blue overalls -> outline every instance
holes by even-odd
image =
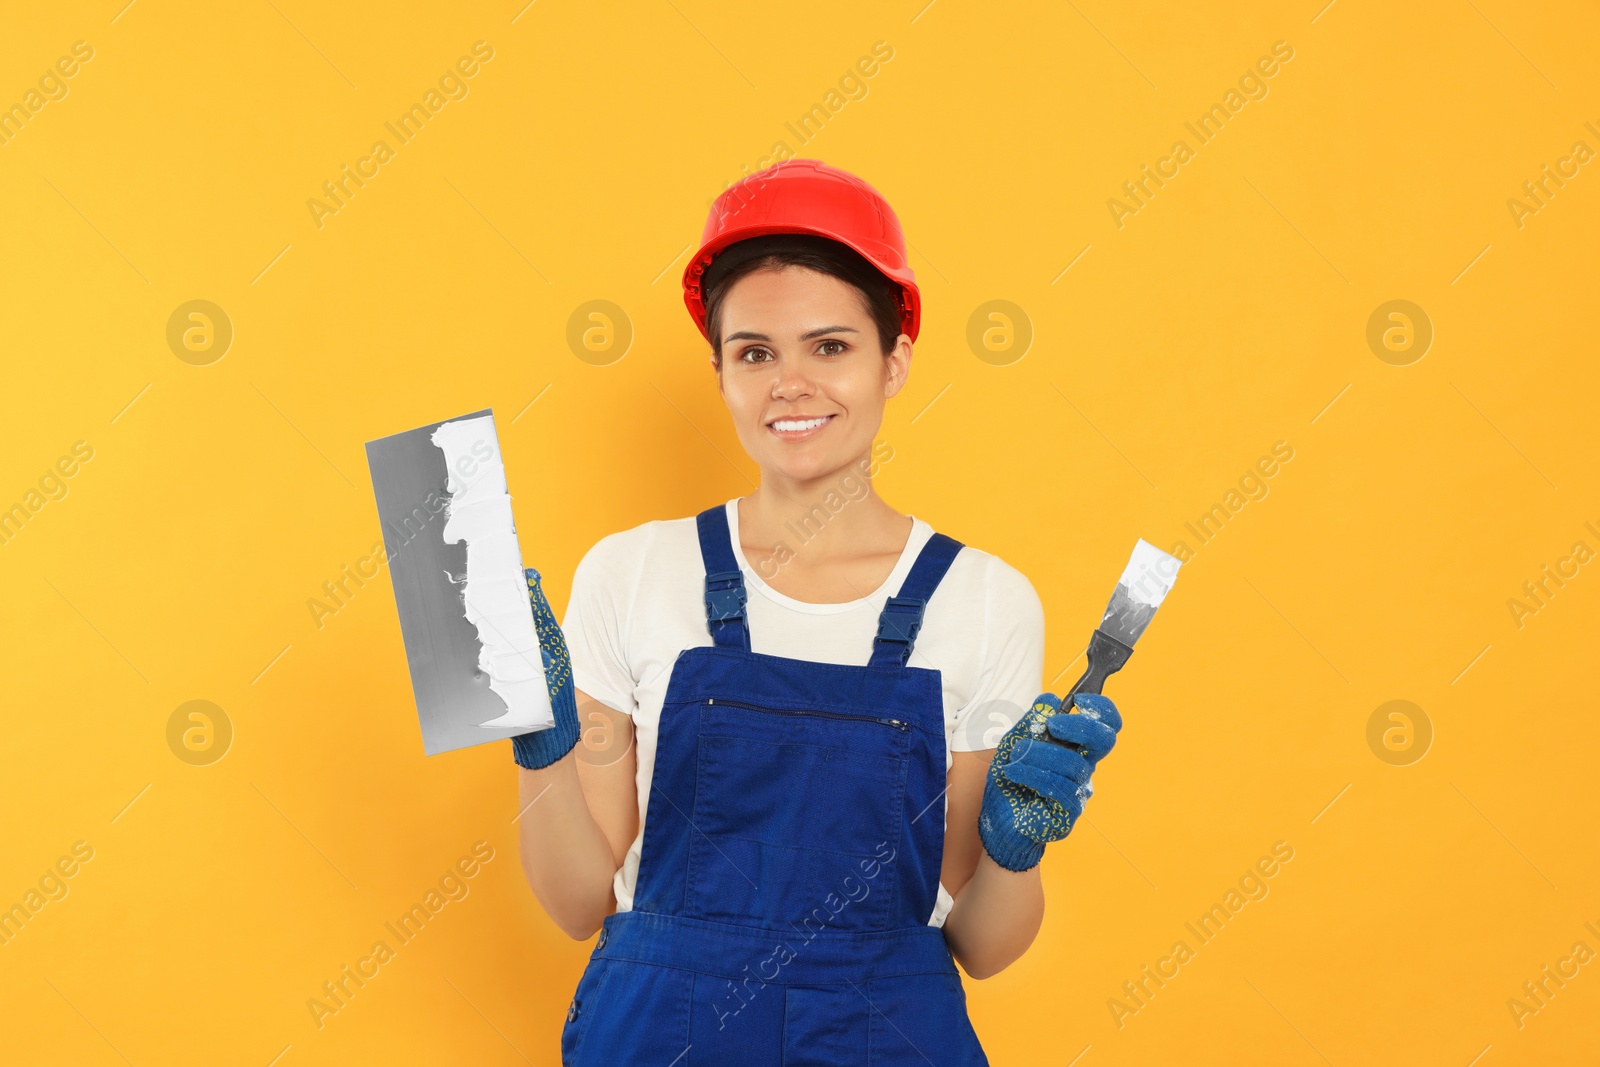
[[[940,671],[906,666],[925,606],[962,544],[937,532],[921,551],[897,595],[886,601],[868,666],[839,665],[752,653],[744,611],[745,591],[722,505],[697,515],[711,646],[684,649],[674,662],[663,706],[633,908],[607,916],[569,1009],[561,1040],[566,1067],[649,1065],[656,1067],[900,1067],[969,1067],[988,1064],[967,1013],[964,990],[941,929],[928,924],[936,903],[944,843],[945,731]]]

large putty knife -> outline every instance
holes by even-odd
[[[1173,585],[1182,562],[1141,539],[1137,543],[1112,596],[1099,627],[1092,633],[1087,652],[1087,669],[1061,700],[1063,710],[1070,707],[1072,695],[1080,693],[1100,694],[1107,678],[1123,667],[1133,653],[1134,647]],[[1080,746],[1068,743],[1068,747],[1078,750]]]
[[[485,410],[368,442],[366,447],[386,553],[426,754],[430,755],[542,729],[554,723],[492,412]]]

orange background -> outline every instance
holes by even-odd
[[[676,281],[713,195],[786,149],[858,172],[891,200],[906,227],[927,311],[910,381],[880,433],[896,450],[876,481],[887,500],[1026,572],[1048,608],[1048,685],[1063,688],[1136,538],[1195,549],[1166,607],[1109,691],[1128,721],[1082,827],[1044,859],[1049,915],[1033,949],[999,977],[966,984],[974,1022],[996,1064],[1565,1064],[1595,1060],[1600,968],[1593,960],[1520,1021],[1507,1003],[1582,943],[1600,951],[1594,647],[1600,595],[1593,310],[1600,176],[1588,161],[1533,214],[1507,205],[1582,142],[1600,150],[1595,12],[1583,4],[1254,4],[1135,14],[1112,5],[826,4],[771,11],[732,3],[332,5],[283,0],[235,6],[114,0],[17,7],[0,35],[0,103],[26,107],[0,148],[6,377],[0,505],[28,515],[0,547],[7,619],[0,907],[22,901],[61,857],[74,873],[0,953],[6,1060],[18,1063],[554,1063],[566,1004],[588,954],[542,915],[517,866],[515,771],[505,742],[424,759],[387,575],[317,623],[307,604],[379,540],[363,442],[489,406],[498,416],[525,556],[563,613],[574,563],[603,534],[748,493],[756,476],[727,423]],[[319,1029],[305,1005],[481,841],[493,859]],[[320,228],[307,205],[480,40],[493,57]],[[220,761],[188,764],[168,722],[190,700],[213,703],[233,733]],[[1186,931],[1282,840],[1294,853],[1208,945]],[[1293,53],[1208,144],[1186,130],[1282,40]],[[192,299],[220,307],[234,334],[224,353],[169,347],[168,319]],[[1428,349],[1369,347],[1368,318],[1392,299],[1414,303],[1433,327]],[[1183,139],[1194,155],[1119,226],[1107,202]],[[1110,1001],[1182,939],[1194,955],[1121,1025]],[[572,316],[592,300],[613,302],[611,348],[569,344]],[[1585,558],[1520,621],[1507,603],[1582,543]],[[46,93],[27,95],[80,40],[94,53]],[[1185,528],[1218,503],[1226,524],[1203,546]],[[1245,476],[1281,440],[1294,454],[1258,483]],[[78,441],[93,454],[58,482],[46,476]],[[1415,705],[1403,720],[1369,721],[1394,699]],[[821,106],[807,142],[789,126]]]

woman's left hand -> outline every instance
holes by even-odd
[[[1048,692],[1037,697],[1033,706],[1001,739],[990,766],[979,818],[979,835],[984,848],[1001,868],[1024,872],[1041,862],[1045,844],[1066,837],[1081,815],[1085,801],[1093,792],[1091,773],[1114,745],[1123,720],[1112,701],[1100,694],[1080,693],[1072,697],[1072,711],[1062,711],[1060,698]]]

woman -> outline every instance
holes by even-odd
[[[866,182],[812,160],[789,160],[737,183],[715,201],[700,250],[684,272],[685,303],[710,345],[710,364],[742,445],[762,471],[759,489],[688,518],[651,522],[601,539],[577,566],[564,628],[558,627],[531,568],[526,573],[559,723],[512,741],[521,776],[523,869],[546,912],[574,939],[601,932],[565,1018],[564,1064],[986,1064],[953,960],[978,979],[997,973],[1027,950],[1043,918],[1039,863],[1045,843],[1066,836],[1090,792],[1089,774],[1114,743],[1121,717],[1105,697],[1079,697],[1076,714],[1042,693],[1043,610],[1029,581],[1004,563],[891,508],[869,483],[885,403],[904,387],[919,326],[920,304],[896,215]],[[985,748],[983,731],[998,711],[1006,730],[997,748]],[[579,747],[579,721],[595,724]]]

